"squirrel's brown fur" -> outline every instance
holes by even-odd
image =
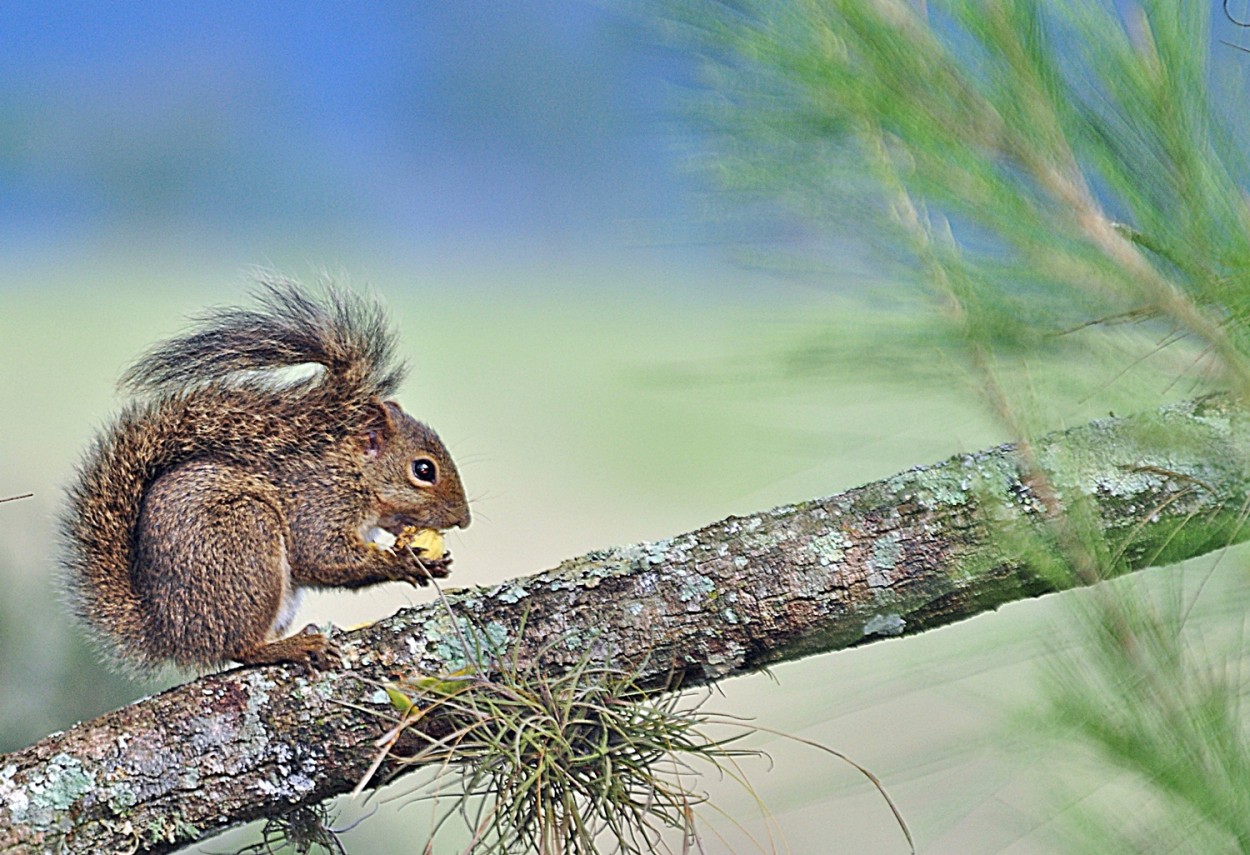
[[[167,661],[196,668],[226,662],[307,661],[325,649],[325,639],[313,633],[277,640],[290,622],[299,588],[359,587],[394,579],[427,585],[430,575],[446,575],[449,560],[423,561],[410,550],[381,549],[363,538],[376,525],[396,533],[404,527],[443,529],[469,525],[469,512],[456,467],[437,435],[387,399],[404,374],[393,362],[394,340],[380,308],[332,288],[324,301],[315,300],[293,281],[271,277],[260,282],[255,309],[223,309],[203,316],[197,330],[156,347],[124,375],[123,384],[146,397],[128,406],[86,453],[62,517],[69,596],[77,613],[104,648],[123,663],[143,670]],[[282,381],[275,370],[316,362],[323,368],[313,377]]]

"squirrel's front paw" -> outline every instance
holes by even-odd
[[[436,560],[421,556],[418,550],[410,550],[409,556],[411,562],[404,579],[414,585],[423,586],[428,586],[432,580],[445,578],[450,575],[452,561],[450,553],[444,553],[443,557]]]
[[[444,578],[450,574],[451,554],[446,548],[441,533],[432,529],[418,529],[414,527],[405,527],[396,540],[395,548],[406,553],[413,565],[410,569],[408,579],[412,584],[424,586],[430,584],[433,579]]]

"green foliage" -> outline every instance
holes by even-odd
[[[1243,402],[1250,398],[1250,207],[1247,203],[1245,145],[1221,110],[1246,103],[1236,88],[1218,93],[1211,88],[1243,54],[1210,46],[1212,4],[1191,0],[1144,0],[1140,4],[1062,0],[800,0],[790,3],[744,0],[733,4],[667,3],[674,37],[702,52],[706,93],[694,112],[709,134],[708,168],[732,200],[767,199],[835,236],[857,228],[925,281],[954,333],[945,344],[971,366],[994,413],[1019,441],[1034,491],[1054,512],[1047,532],[1003,532],[1002,549],[1057,579],[1094,583],[1149,555],[1165,557],[1180,540],[1244,526],[1248,509],[1230,507],[1199,534],[1183,527],[1158,543],[1109,542],[1100,534],[1093,504],[1056,488],[1056,473],[1032,457],[1028,439],[1074,405],[1061,394],[1037,397],[1028,367],[1046,374],[1053,394],[1064,355],[1086,361],[1127,323],[1145,332],[1151,344],[1105,363],[1106,383],[1157,348],[1188,349],[1194,386],[1226,389]],[[1079,655],[1053,658],[1046,721],[1134,780],[1132,805],[1150,798],[1152,835],[1133,823],[1087,822],[1067,847],[1094,851],[1250,851],[1250,745],[1240,701],[1246,682],[1186,622],[1186,604],[1157,607],[1123,584],[1098,587],[1082,599],[1086,643]],[[1237,631],[1235,657],[1244,655],[1244,636]]]
[[[1244,682],[1236,667],[1225,661],[1196,631],[1183,631],[1185,603],[1178,599],[1157,602],[1129,593],[1104,601],[1094,597],[1082,626],[1084,633],[1083,653],[1052,661],[1047,678],[1053,703],[1050,723],[1096,747],[1105,761],[1150,785],[1150,795],[1160,803],[1155,823],[1143,823],[1138,833],[1153,825],[1187,829],[1188,840],[1179,848],[1189,851],[1250,851],[1250,763],[1241,698]],[[1194,849],[1194,839],[1210,841]]]
[[[902,0],[830,0],[779,4],[748,1],[710,14],[705,4],[678,4],[676,33],[706,55],[705,80],[716,96],[700,102],[697,113],[713,140],[712,170],[730,192],[784,200],[810,219],[865,225],[895,258],[905,246],[971,341],[1006,352],[1064,345],[1063,332],[1094,321],[1156,318],[1229,359],[1246,353],[1241,334],[1226,322],[1246,313],[1250,230],[1238,183],[1244,166],[1218,154],[1236,150],[1207,90],[1206,4],[1150,2],[1141,17],[1122,23],[1108,3],[951,0],[927,4],[928,18]],[[1242,378],[1241,366],[1220,365]]]

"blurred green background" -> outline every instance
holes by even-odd
[[[109,674],[93,659],[57,595],[54,518],[77,455],[121,403],[113,384],[129,360],[201,307],[240,299],[253,264],[312,280],[324,272],[376,293],[389,305],[413,371],[399,399],[438,429],[458,459],[474,505],[474,526],[453,536],[457,585],[489,584],[594,548],[668,536],[734,514],[829,493],[1005,439],[963,373],[945,357],[925,304],[885,276],[869,250],[849,241],[820,248],[825,265],[746,266],[742,248],[807,250],[810,234],[772,218],[726,226],[685,162],[700,140],[675,107],[692,82],[692,58],[656,46],[645,21],[603,4],[247,4],[224,2],[190,6],[62,4],[0,7],[0,494],[35,493],[0,510],[0,751],[13,749],[173,682],[139,683]],[[1117,784],[1016,721],[1036,697],[1038,663],[1070,642],[1064,597],[1017,604],[949,629],[780,667],[772,674],[729,680],[706,704],[842,750],[883,778],[927,853],[1057,852],[1056,819],[1092,800],[1116,804]],[[771,836],[794,852],[900,852],[906,849],[882,801],[856,773],[807,747],[759,736],[774,762],[745,764],[769,819],[735,781],[710,778],[702,823],[708,852],[753,852]],[[1091,360],[1039,370],[1037,396],[1057,404],[1056,427],[1134,408],[1143,388],[1157,396],[1187,370],[1185,358],[1164,353],[1109,383]],[[1126,582],[1196,598],[1195,620],[1245,609],[1242,580],[1208,572],[1215,559]],[[352,852],[420,852],[428,814],[404,801],[401,783],[389,805],[343,838]],[[398,586],[307,600],[299,619],[352,626],[429,596]],[[252,840],[247,831],[200,847],[218,853]],[[371,809],[344,804],[340,825]]]

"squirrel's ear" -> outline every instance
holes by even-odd
[[[402,409],[398,403],[392,400],[385,400],[380,403],[380,407],[383,417],[386,421],[388,430],[394,430],[397,423],[404,420],[405,415]]]
[[[391,401],[381,401],[371,405],[374,411],[371,423],[365,432],[364,439],[364,453],[371,458],[379,457],[395,431],[395,418],[397,414],[402,413],[398,405]]]

